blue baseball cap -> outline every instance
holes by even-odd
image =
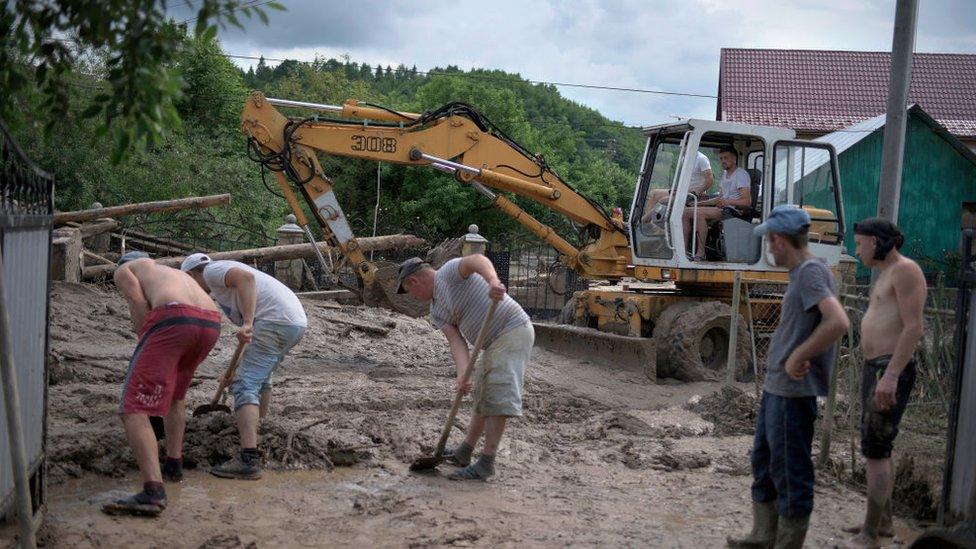
[[[130,251],[121,256],[117,263],[117,266],[121,266],[129,262],[138,259],[147,258],[151,257],[146,252],[140,251]]]
[[[794,235],[806,233],[811,223],[811,219],[808,213],[804,210],[793,205],[784,205],[775,206],[763,223],[753,229],[753,234],[757,236],[761,236],[769,232],[780,234]]]

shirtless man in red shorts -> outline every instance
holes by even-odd
[[[103,511],[110,514],[158,515],[166,507],[166,498],[158,455],[158,446],[148,416],[164,416],[167,462],[164,468],[168,480],[179,480],[182,476],[181,463],[185,417],[184,398],[196,368],[209,354],[220,334],[220,314],[212,299],[186,274],[177,269],[158,265],[141,252],[130,252],[122,257],[114,276],[115,284],[128,301],[133,327],[139,338],[125,377],[119,411],[127,438],[137,461],[143,480],[143,491],[103,506]]]

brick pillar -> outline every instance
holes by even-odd
[[[479,234],[479,229],[477,225],[471,224],[468,228],[468,233],[463,237],[461,255],[464,256],[475,254],[480,254],[484,255],[487,252],[488,240]]]
[[[79,228],[63,227],[53,230],[52,240],[50,274],[51,279],[72,282],[80,282],[81,266],[80,258],[82,251],[82,240]]]
[[[296,292],[301,289],[303,278],[303,261],[300,259],[275,261],[275,277],[291,289]],[[292,214],[288,214],[285,218],[285,224],[281,226],[277,230],[277,245],[281,245],[300,244],[305,242],[304,232],[296,223],[296,217]]]
[[[83,239],[84,247],[97,254],[101,254],[109,251],[111,244],[111,237],[110,233],[101,233],[103,234],[96,235]],[[89,208],[93,209],[103,208],[102,204],[98,202],[93,202]]]

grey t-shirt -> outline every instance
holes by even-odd
[[[720,183],[721,191],[721,197],[727,199],[741,199],[741,189],[746,188],[750,188],[750,178],[746,170],[737,167],[730,176],[724,172]]]
[[[767,358],[767,370],[764,389],[770,393],[785,397],[827,396],[828,392],[830,371],[835,359],[837,347],[836,343],[823,353],[812,359],[810,371],[799,381],[794,380],[785,373],[785,361],[793,351],[807,339],[820,323],[822,316],[817,305],[825,298],[838,295],[834,278],[823,260],[815,258],[805,261],[790,271],[789,276],[790,280],[782,303],[780,321],[773,335]]]
[[[456,326],[467,341],[473,345],[489,308],[491,300],[488,296],[489,285],[479,273],[473,273],[466,278],[462,278],[459,271],[460,257],[445,263],[436,273],[433,299],[430,308],[430,315],[433,325],[440,330],[445,324]],[[486,337],[485,348],[489,347],[498,337],[512,329],[531,323],[530,318],[516,301],[506,294],[498,306]]]

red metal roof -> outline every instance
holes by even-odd
[[[719,81],[718,120],[791,128],[800,132],[831,132],[885,112],[890,60],[889,52],[872,52],[722,48]],[[915,54],[908,103],[917,103],[956,137],[976,137],[976,55],[950,54]]]

